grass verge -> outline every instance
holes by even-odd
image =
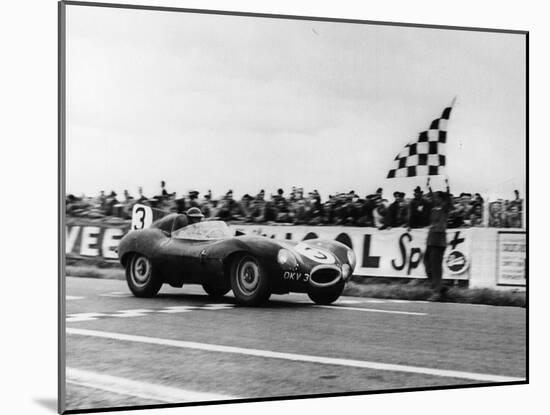
[[[504,291],[485,288],[479,289],[459,287],[449,287],[449,288],[444,298],[434,299],[432,289],[423,281],[413,281],[406,283],[367,283],[365,284],[352,281],[347,283],[344,291],[344,295],[362,297],[409,300],[436,301],[460,303],[482,304],[489,305],[526,307],[526,293],[518,291]]]
[[[125,274],[124,270],[120,267],[99,268],[95,266],[91,265],[66,265],[66,276],[77,277],[93,278],[106,279],[110,279],[125,280]]]

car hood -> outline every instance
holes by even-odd
[[[313,239],[301,241],[283,240],[269,238],[261,236],[243,236],[236,237],[248,245],[253,245],[258,248],[269,247],[276,251],[283,248],[292,252],[300,264],[307,268],[311,268],[318,265],[340,265],[347,262],[347,252],[348,248],[344,245],[336,241],[325,240],[321,239]]]

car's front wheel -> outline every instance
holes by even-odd
[[[259,261],[253,255],[245,254],[235,259],[231,265],[230,281],[233,292],[237,301],[242,304],[252,306],[257,306],[267,301],[271,293],[267,274]]]
[[[341,279],[339,282],[332,286],[320,288],[316,287],[312,287],[308,293],[309,298],[317,304],[323,305],[327,305],[332,303],[338,299],[342,293],[345,285],[345,281]]]
[[[202,286],[204,290],[210,297],[214,298],[218,298],[222,297],[230,291],[231,289],[229,282],[225,283],[225,282],[220,285],[216,285],[212,283],[208,282],[204,282]]]
[[[134,254],[127,263],[126,268],[126,278],[130,291],[137,297],[152,297],[156,295],[162,286],[162,281],[158,273],[156,273],[152,263],[149,258],[141,254]]]

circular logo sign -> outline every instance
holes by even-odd
[[[333,254],[323,249],[304,244],[305,243],[300,243],[295,246],[294,250],[305,257],[316,262],[323,264],[335,264],[335,258]]]
[[[459,274],[463,272],[467,269],[469,264],[465,255],[461,251],[455,250],[449,253],[446,258],[445,261],[446,266],[450,272],[450,273],[455,274]]]

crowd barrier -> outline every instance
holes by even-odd
[[[293,240],[297,241],[316,238],[338,240],[353,249],[357,258],[357,264],[354,275],[367,277],[412,278],[426,278],[422,260],[426,243],[427,229],[414,229],[396,228],[387,230],[359,227],[260,225],[230,225],[243,233],[259,235],[271,238]],[[443,278],[455,280],[468,280],[469,287],[524,287],[526,283],[526,236],[524,231],[516,230],[488,228],[460,228],[447,231],[448,246],[444,255],[443,267],[444,271]],[[130,227],[130,223],[109,223],[81,220],[68,220],[66,228],[66,255],[70,258],[95,258],[113,262],[117,260],[116,249],[120,240]]]

